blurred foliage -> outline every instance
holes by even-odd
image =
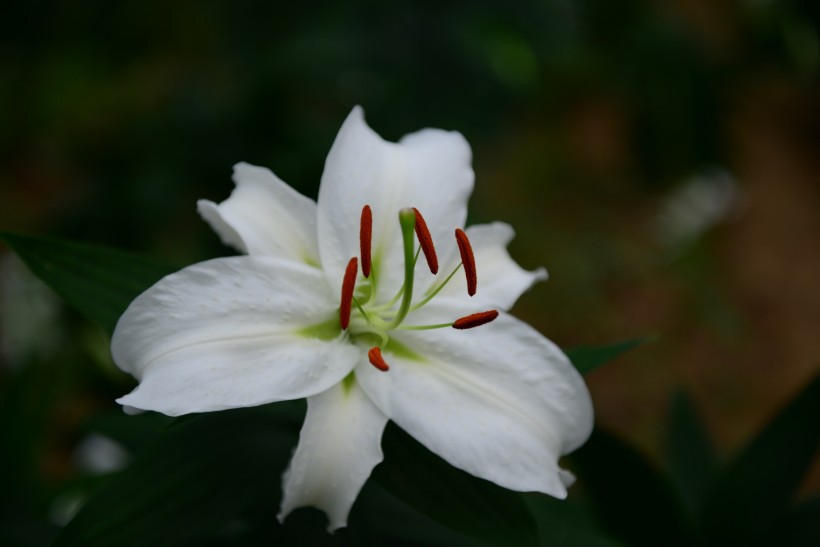
[[[572,230],[582,209],[608,230],[603,208],[638,208],[634,193],[654,196],[706,166],[730,164],[729,120],[751,83],[774,75],[817,97],[820,62],[820,7],[813,0],[697,2],[574,0],[500,2],[351,2],[77,1],[7,2],[0,23],[0,222],[0,227],[138,250],[153,257],[106,279],[120,282],[122,302],[148,283],[121,276],[164,272],[164,263],[185,264],[226,251],[195,217],[194,200],[227,196],[231,165],[241,160],[267,166],[306,195],[316,195],[324,158],[341,121],[354,104],[364,105],[370,123],[388,140],[424,126],[458,129],[473,144],[479,183],[500,169],[494,157],[504,154],[506,172],[482,195],[508,211],[538,207],[529,196],[564,197],[559,225]],[[407,470],[398,461],[368,485],[354,511],[351,529],[328,539],[319,512],[298,511],[284,528],[274,522],[280,471],[291,450],[300,409],[271,407],[194,418],[177,424],[155,415],[126,417],[114,409],[113,399],[134,385],[109,362],[105,331],[61,305],[9,259],[3,259],[0,380],[0,544],[15,546],[47,546],[63,529],[63,544],[100,544],[83,534],[99,533],[113,544],[193,545],[320,544],[409,544],[472,545],[481,540],[462,533],[473,524],[424,513],[397,481]],[[545,545],[817,545],[818,498],[796,501],[795,490],[817,450],[817,380],[736,457],[723,462],[689,398],[681,394],[671,410],[664,469],[612,435],[600,431],[571,461],[580,478],[569,502],[526,496],[509,503],[530,508],[522,534]],[[563,298],[578,304],[576,327],[585,324],[584,308],[599,305],[619,261],[636,260],[634,247],[614,247],[597,235],[537,234],[522,215],[521,233],[549,249],[584,248],[586,263],[567,252],[561,268],[580,279]],[[115,313],[97,314],[114,300],[78,297],[103,282],[92,275],[103,265],[121,266],[126,256],[115,252],[103,257],[82,243],[60,256],[92,269],[52,282],[66,300],[110,330]],[[694,319],[728,330],[734,320],[709,276],[708,256],[695,247],[676,263],[676,276],[701,289],[689,305],[706,309]],[[87,465],[77,451],[92,433],[114,439],[132,455],[132,463],[113,476]],[[58,240],[7,239],[37,275],[48,277],[43,261]],[[806,143],[820,143],[817,103],[801,103],[798,125]],[[628,346],[577,349],[591,370]],[[443,483],[485,489],[439,465]],[[387,439],[412,451],[424,450],[391,429]],[[219,449],[201,460],[195,457],[210,443]],[[503,530],[503,523],[490,519],[486,527]],[[169,462],[151,455],[173,453]]]
[[[16,185],[20,200],[41,198],[29,207],[46,207],[49,231],[143,249],[162,247],[164,253],[180,252],[177,243],[200,237],[186,231],[193,218],[192,199],[224,195],[231,164],[241,160],[274,167],[281,178],[314,196],[325,154],[341,120],[353,104],[364,104],[372,125],[393,140],[412,128],[431,126],[459,128],[477,148],[507,127],[509,120],[531,112],[558,130],[575,106],[595,97],[614,97],[630,128],[627,137],[639,168],[629,177],[644,184],[666,184],[720,158],[722,142],[721,117],[727,109],[725,90],[763,63],[817,77],[817,11],[810,2],[739,2],[727,8],[736,11],[737,50],[715,59],[675,14],[645,1],[578,0],[571,2],[528,1],[499,6],[497,2],[303,2],[285,6],[275,2],[175,2],[26,2],[8,4],[0,29],[0,102],[14,106],[0,111],[0,181]],[[570,168],[558,142],[543,151],[557,172]],[[2,212],[6,222],[31,221],[7,203]]]

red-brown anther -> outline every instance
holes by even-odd
[[[378,346],[371,348],[368,352],[368,357],[371,364],[379,370],[385,372],[389,370],[389,365],[385,361]]]
[[[426,223],[423,217],[417,208],[413,208],[416,217],[415,228],[416,235],[423,253],[427,262],[431,273],[437,274],[439,266],[435,249],[432,238]]]
[[[475,295],[477,288],[477,277],[475,260],[472,248],[466,233],[462,230],[458,228],[454,231],[466,277],[468,293],[471,296]]]
[[[352,257],[347,266],[343,280],[341,292],[340,315],[340,323],[343,330],[346,330],[349,325],[350,319],[353,296],[358,269],[358,261],[356,257]]]
[[[365,205],[362,210],[360,225],[360,249],[363,277],[368,278],[371,272],[371,254],[372,232],[372,211],[369,205]]]
[[[495,310],[491,310],[489,311],[481,312],[473,314],[458,319],[452,324],[453,328],[461,330],[477,327],[488,323],[498,318],[499,312]]]

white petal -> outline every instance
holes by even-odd
[[[315,265],[319,265],[319,255],[316,234],[316,202],[302,195],[286,184],[268,169],[244,163],[234,165],[233,179],[236,187],[229,198],[218,205],[208,200],[199,200],[197,204],[201,215],[219,235],[224,243],[248,254],[277,256]]]
[[[403,282],[403,254],[398,218],[400,208],[416,206],[425,217],[435,244],[442,247],[444,255],[455,246],[453,233],[456,227],[462,227],[466,218],[466,204],[473,187],[470,147],[460,133],[433,129],[426,129],[406,136],[398,143],[388,143],[365,124],[362,109],[356,106],[343,124],[327,158],[318,200],[318,224],[320,253],[329,281],[334,288],[340,287],[345,266],[351,257],[359,255],[359,228],[361,209],[368,203],[373,210],[373,262],[380,266],[380,296],[388,299]],[[427,268],[422,258],[417,271],[422,272]],[[422,282],[431,277],[428,270]]]
[[[574,484],[576,480],[575,475],[571,472],[567,470],[563,469],[559,469],[559,477],[566,488],[568,488]]]
[[[141,381],[133,392],[118,400],[122,405],[174,415],[257,405],[279,400],[295,399],[318,393],[344,378],[361,356],[361,350],[326,333],[323,340],[299,331],[305,327],[335,321],[337,307],[320,271],[307,265],[268,257],[239,256],[217,259],[193,265],[163,279],[133,301],[119,321],[112,338],[112,354],[117,365]]]
[[[301,432],[298,446],[288,468],[283,477],[283,501],[278,517],[281,523],[289,513],[297,507],[310,506],[323,510],[329,517],[328,532],[346,526],[348,514],[359,492],[375,466],[382,461],[381,436],[388,418],[377,409],[355,382],[351,381],[336,385],[324,393],[308,398],[308,412]]]
[[[495,322],[469,331],[446,330],[393,333],[406,347],[403,352],[388,349],[383,353],[391,370],[383,373],[368,366],[357,365],[356,374],[364,391],[386,415],[428,448],[455,466],[477,476],[517,491],[539,491],[558,497],[566,496],[565,476],[558,466],[558,458],[582,444],[591,432],[593,415],[590,397],[581,377],[557,347],[530,327],[503,313]]]
[[[547,279],[546,269],[540,268],[533,271],[524,270],[511,258],[507,250],[508,245],[515,235],[513,228],[504,223],[497,222],[490,224],[469,226],[466,231],[475,255],[476,267],[478,281],[476,294],[472,297],[467,296],[466,278],[463,271],[458,272],[436,297],[436,303],[458,307],[469,306],[476,311],[482,311],[488,309],[509,310],[524,291],[528,290],[535,282]],[[456,255],[453,261],[442,270],[447,275],[460,261],[460,255]]]

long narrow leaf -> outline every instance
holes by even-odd
[[[260,499],[270,499],[269,520],[274,519],[279,478],[295,443],[295,435],[277,425],[274,415],[266,409],[244,409],[198,416],[168,430],[126,470],[114,477],[92,496],[59,536],[56,547],[82,546],[119,547],[156,546],[179,547],[201,545],[211,538],[230,531],[229,525],[240,518],[247,509]]]
[[[586,508],[571,500],[561,500],[545,495],[531,494],[524,497],[526,502],[535,518],[538,525],[540,547],[619,547],[620,543],[606,535],[599,527],[592,516]]]
[[[67,547],[93,545],[103,547],[193,547],[203,545],[365,546],[374,545],[421,545],[475,547],[487,543],[453,531],[448,517],[436,522],[383,490],[371,480],[361,492],[350,514],[349,527],[328,536],[326,516],[316,509],[300,508],[290,513],[283,527],[276,519],[281,491],[280,477],[292,453],[298,427],[293,421],[297,414],[304,414],[304,404],[277,403],[260,407],[220,412],[178,419],[169,427],[165,427],[127,469],[113,477],[89,498],[79,513],[61,533],[55,547]],[[442,487],[453,487],[451,494],[457,506],[476,507],[481,503],[465,501],[475,492],[449,478],[450,473],[461,473],[453,468],[439,469],[429,469],[432,479],[441,481]],[[411,439],[399,439],[393,448],[413,454],[415,448]],[[494,533],[512,532],[509,545],[514,545],[520,531],[513,529]],[[111,432],[112,420],[103,421],[101,432]],[[495,521],[491,521],[477,530],[486,534]],[[425,505],[441,506],[438,500],[426,500]]]
[[[688,396],[681,391],[675,398],[670,412],[667,441],[667,461],[671,478],[675,484],[690,515],[694,518],[700,514],[702,505],[714,479],[717,466],[716,454],[703,424]]]
[[[682,502],[676,496],[666,477],[640,454],[628,445],[600,429],[596,429],[588,442],[571,456],[583,487],[599,520],[614,537],[633,547],[672,547],[689,545],[692,537],[691,523],[687,519]]]
[[[566,354],[573,364],[582,374],[586,374],[615,359],[628,351],[645,342],[645,339],[635,339],[622,342],[600,346],[581,346],[564,350]]]
[[[820,441],[820,374],[797,397],[792,400],[728,467],[718,479],[705,507],[704,528],[711,545],[755,545],[763,537],[772,533],[776,523],[786,514],[796,490],[814,460]]]
[[[773,528],[767,540],[763,542],[764,545],[774,547],[817,547],[820,543],[820,497],[816,497],[802,503],[793,510]]]
[[[0,237],[26,264],[32,271],[70,305],[86,316],[99,323],[111,334],[119,317],[133,299],[152,284],[177,268],[129,253],[107,247],[34,236],[0,232]]]

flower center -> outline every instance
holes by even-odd
[[[389,332],[395,330],[429,330],[450,327],[461,330],[473,328],[489,323],[499,316],[496,310],[482,311],[444,323],[425,325],[409,325],[403,324],[408,314],[423,307],[435,298],[461,268],[465,272],[468,295],[475,295],[477,288],[477,275],[474,253],[466,233],[460,229],[455,229],[455,236],[461,258],[460,262],[443,281],[433,284],[418,302],[413,302],[414,274],[419,255],[423,254],[432,274],[437,276],[439,267],[435,246],[426,222],[417,208],[404,208],[399,213],[404,255],[404,283],[395,295],[385,303],[376,303],[378,272],[372,261],[372,209],[366,204],[362,210],[360,224],[360,251],[362,282],[359,284],[359,259],[352,256],[345,270],[342,286],[339,313],[340,325],[347,335],[358,338],[368,337],[377,343],[368,352],[369,362],[380,371],[388,371],[389,367],[381,353],[389,341]],[[414,245],[417,239],[419,246]]]

